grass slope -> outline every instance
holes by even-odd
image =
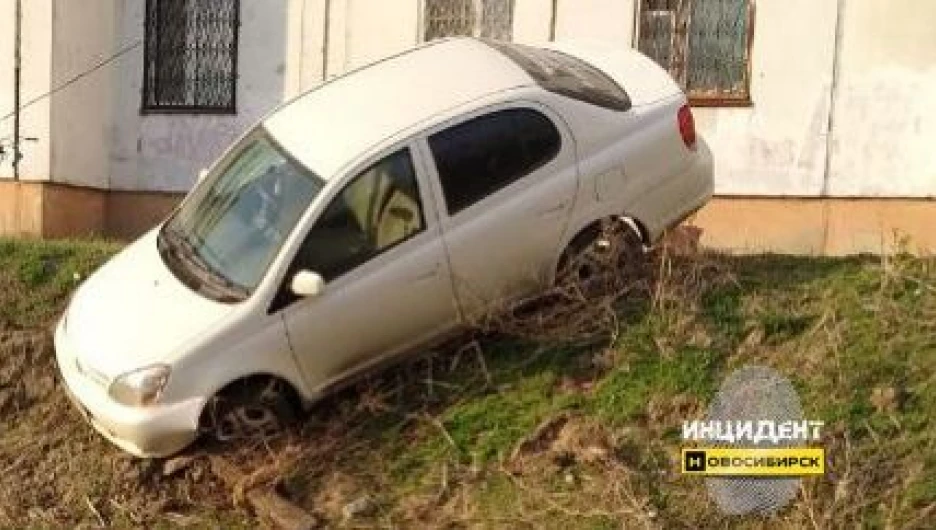
[[[616,306],[617,329],[607,342],[585,346],[497,337],[409,362],[318,404],[298,433],[259,447],[234,451],[256,481],[277,481],[284,493],[331,524],[351,527],[614,528],[635,526],[693,528],[735,525],[750,528],[927,527],[936,514],[936,261],[922,259],[751,257],[697,256],[657,260],[658,278],[646,296],[635,296]],[[50,347],[13,338],[23,329],[48,327],[76,282],[119,247],[105,242],[1,241],[0,246],[0,325],[6,346],[0,345],[0,469],[5,471],[0,494],[0,525],[154,525],[237,526],[251,523],[197,462],[205,449],[195,448],[196,464],[169,478],[152,465],[125,458],[82,423],[55,386]],[[736,519],[722,515],[707,498],[702,480],[678,475],[681,421],[700,417],[724,378],[735,369],[750,363],[771,366],[791,379],[799,392],[806,416],[826,421],[824,444],[832,457],[828,477],[805,480],[795,504],[772,517]],[[369,510],[349,521],[342,512],[348,502],[366,497]]]

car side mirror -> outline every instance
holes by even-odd
[[[198,182],[200,182],[204,180],[207,176],[209,172],[208,168],[204,168],[199,171],[198,176]]]
[[[317,273],[306,270],[303,270],[296,273],[291,282],[290,286],[292,293],[301,298],[317,297],[324,290],[325,284],[324,279]]]

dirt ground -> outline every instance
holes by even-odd
[[[157,522],[177,524],[216,522],[250,524],[247,514],[231,510],[231,497],[207,469],[207,460],[200,459],[166,477],[164,462],[135,459],[110,446],[86,424],[66,397],[55,375],[53,348],[49,334],[45,330],[23,331],[6,330],[0,332],[0,419],[5,431],[0,439],[0,526],[9,527],[28,525],[62,527],[124,526],[129,527],[149,526]]]

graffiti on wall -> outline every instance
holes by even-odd
[[[163,189],[175,191],[187,191],[195,181],[200,170],[212,164],[249,126],[236,117],[221,116],[217,117],[197,116],[161,116],[144,119],[136,146],[140,167],[138,173],[146,179],[145,187],[152,189]]]

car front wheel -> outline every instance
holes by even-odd
[[[298,409],[292,390],[286,382],[273,378],[254,378],[237,382],[231,385],[210,400],[203,415],[201,429],[204,433],[221,442],[265,439],[281,433],[287,428],[295,423],[298,413]]]

